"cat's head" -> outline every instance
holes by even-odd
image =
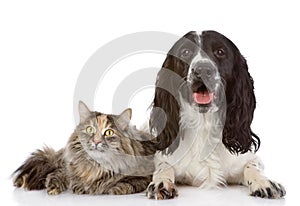
[[[105,156],[112,153],[119,154],[126,153],[123,148],[124,131],[129,127],[132,111],[129,107],[119,115],[115,115],[103,114],[104,113],[90,111],[86,105],[81,101],[79,103],[79,108],[80,122],[76,129],[76,132],[83,147],[89,155],[93,157],[93,158],[100,157],[105,153]]]

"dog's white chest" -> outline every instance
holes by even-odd
[[[224,182],[219,153],[221,143],[219,138],[212,138],[210,129],[211,129],[210,125],[200,124],[202,127],[191,128],[183,127],[184,131],[180,131],[180,142],[178,148],[172,153],[168,155],[157,155],[159,162],[163,161],[166,162],[174,168],[176,179],[177,182],[190,185],[201,187],[214,187]]]
[[[215,113],[209,113],[203,114],[195,111],[195,107],[183,101],[182,104],[180,127],[178,138],[180,138],[179,146],[174,151],[174,152],[163,159],[173,166],[175,171],[176,181],[186,184],[203,187],[213,187],[222,183],[224,183],[224,175],[222,171],[222,165],[220,161],[220,150],[222,150],[222,125],[213,121],[218,120]]]
[[[223,174],[220,162],[220,157],[218,151],[220,146],[220,142],[215,139],[210,139],[210,131],[206,128],[198,128],[196,129],[192,129],[186,130],[183,134],[183,139],[181,142],[186,150],[186,152],[182,159],[175,166],[175,173],[179,182],[182,181],[182,183],[189,184],[194,186],[207,187],[213,187],[223,182]]]

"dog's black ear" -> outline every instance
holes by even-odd
[[[226,91],[226,99],[227,103],[226,120],[223,132],[223,143],[230,152],[237,153],[244,153],[253,149],[256,151],[259,149],[260,144],[260,140],[258,136],[252,132],[250,126],[253,118],[253,114],[256,106],[256,101],[255,97],[254,92],[253,80],[248,71],[247,63],[244,57],[238,52],[232,74],[233,79],[229,82],[227,82]]]
[[[179,129],[179,89],[183,82],[184,76],[187,73],[188,65],[179,59],[172,55],[168,55],[160,71],[157,76],[155,92],[154,100],[149,123],[151,131],[155,135],[157,136],[157,150],[163,150],[169,147],[168,152],[172,152],[178,147],[179,141],[178,135]]]

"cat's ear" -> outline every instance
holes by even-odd
[[[117,117],[117,124],[120,128],[120,129],[124,130],[129,124],[131,119],[132,114],[132,110],[133,109],[129,108],[125,110]]]
[[[80,118],[80,123],[81,123],[85,122],[88,117],[90,117],[91,112],[90,111],[89,109],[84,102],[80,101],[79,102],[78,107]]]

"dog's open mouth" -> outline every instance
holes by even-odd
[[[193,98],[194,100],[198,105],[205,106],[209,105],[212,101],[214,96],[214,93],[210,92],[204,84],[200,82],[199,84],[199,82],[195,84],[194,83],[192,87],[193,91]]]

